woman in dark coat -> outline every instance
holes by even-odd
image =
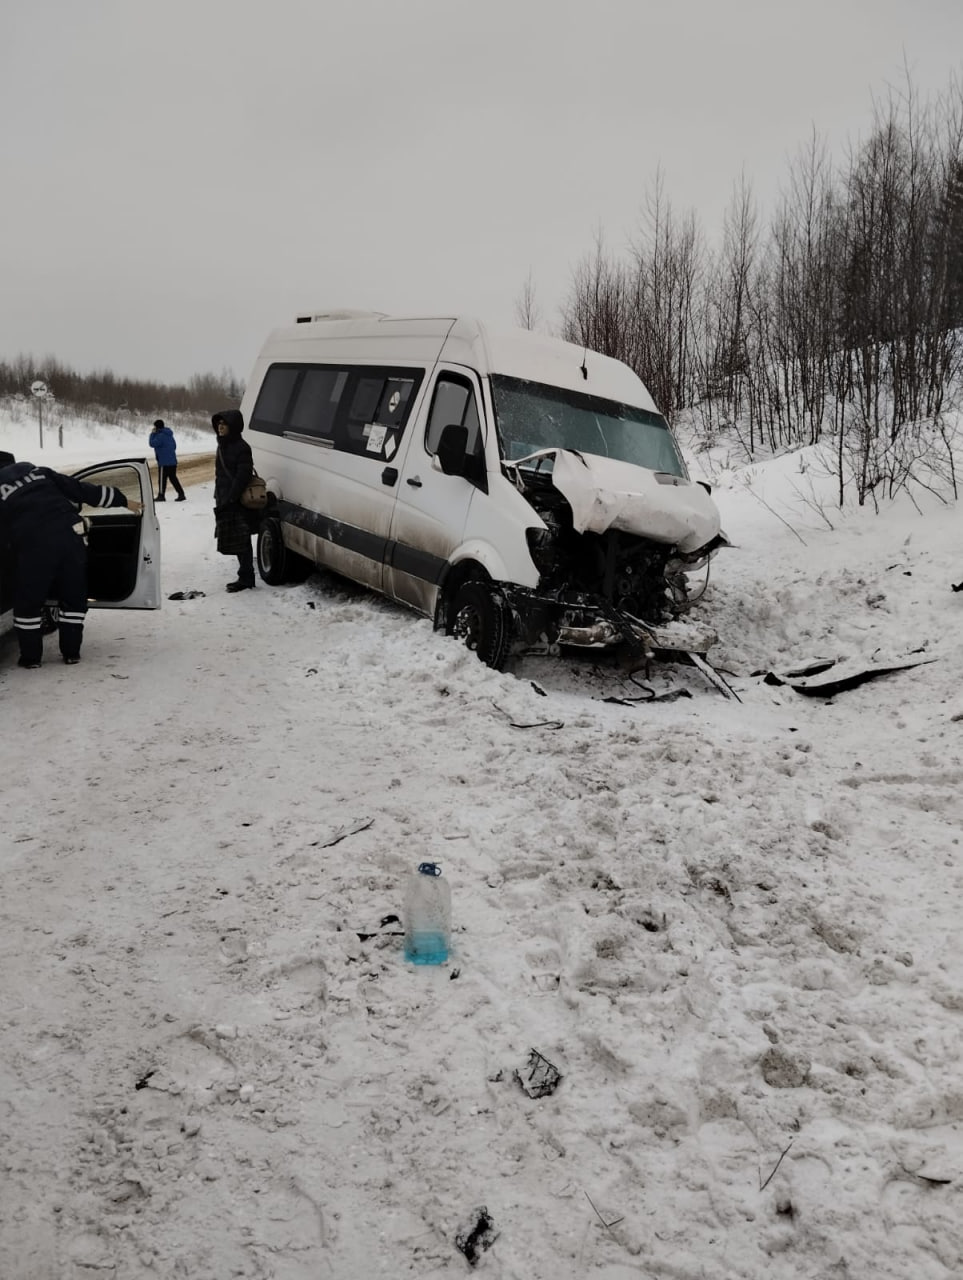
[[[227,584],[226,591],[234,592],[255,588],[252,536],[257,527],[257,515],[241,505],[240,497],[251,481],[254,469],[251,448],[242,437],[244,424],[240,410],[230,409],[213,414],[212,423],[218,437],[215,467],[214,508],[217,549],[220,553],[237,556],[239,566],[237,580]]]

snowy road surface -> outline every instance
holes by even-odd
[[[723,636],[713,655],[743,699],[728,703],[691,669],[656,673],[653,688],[688,687],[693,698],[631,707],[601,701],[638,692],[614,671],[534,659],[497,675],[413,615],[317,576],[302,586],[225,595],[232,564],[214,553],[208,488],[162,510],[165,590],[207,593],[152,613],[91,613],[82,665],[18,671],[10,639],[0,649],[4,802],[0,947],[0,1273],[6,1279],[463,1277],[469,1266],[457,1246],[486,1206],[497,1238],[479,1256],[477,1274],[524,1280],[737,1277],[950,1280],[963,1274],[963,960],[961,954],[963,703],[960,692],[959,526],[954,508],[842,517],[833,531],[797,510],[787,528],[741,488],[718,492],[737,551],[719,557],[700,612]],[[395,923],[408,873],[423,858],[439,860],[452,885],[455,931],[451,964],[436,969],[405,966]],[[938,660],[826,700],[767,686],[750,673],[816,656],[905,652],[921,646]],[[552,1096],[530,1099],[514,1077],[534,1047],[562,1072]]]

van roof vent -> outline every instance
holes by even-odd
[[[345,309],[336,309],[328,311],[297,314],[296,320],[297,324],[327,321],[340,321],[360,319],[383,319],[388,318],[386,313],[376,311]]]

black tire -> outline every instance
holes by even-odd
[[[41,634],[45,636],[58,631],[60,610],[58,605],[53,605],[45,604],[42,609],[41,614]]]
[[[284,544],[280,520],[275,517],[267,517],[261,523],[258,533],[256,553],[257,565],[260,576],[265,583],[274,586],[281,585],[288,581],[288,560],[289,554]]]
[[[479,580],[469,580],[457,588],[449,615],[448,633],[460,640],[488,666],[496,670],[502,670],[511,650],[512,642],[512,614],[491,586]]]

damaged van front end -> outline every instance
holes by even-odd
[[[586,395],[494,377],[492,381],[506,474],[538,517],[526,531],[529,552],[539,575],[535,589],[508,583],[500,584],[514,621],[516,642],[525,648],[552,651],[560,647],[607,648],[621,644],[642,661],[660,649],[704,654],[717,638],[710,629],[681,621],[691,602],[687,575],[704,568],[720,548],[729,545],[708,486],[689,479],[676,442],[664,418],[653,410],[618,405]],[[533,437],[547,441],[543,447],[523,452]]]

